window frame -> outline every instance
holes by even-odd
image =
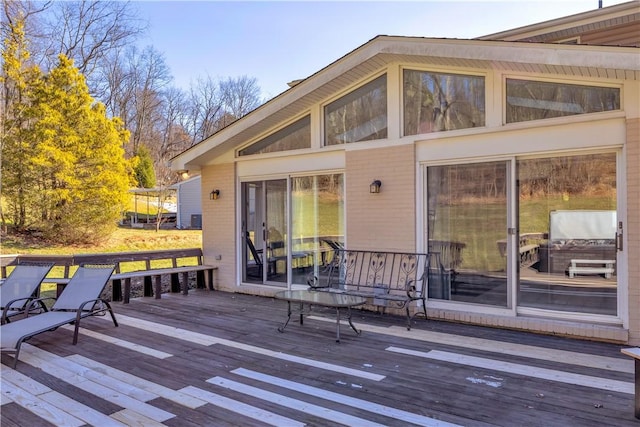
[[[501,95],[500,99],[502,106],[502,126],[514,126],[551,120],[569,120],[596,114],[616,114],[624,111],[624,85],[609,80],[604,80],[596,82],[592,79],[579,80],[573,79],[561,79],[545,78],[537,76],[533,80],[531,76],[519,74],[509,74],[503,73],[501,81]],[[619,90],[619,109],[613,110],[608,110],[568,115],[521,121],[507,122],[507,80],[514,80],[567,85],[600,88],[610,88]]]
[[[389,101],[390,97],[389,93],[390,83],[388,70],[385,68],[379,72],[371,75],[366,79],[359,82],[355,85],[351,86],[347,89],[337,93],[335,95],[319,105],[320,127],[321,134],[320,137],[320,144],[323,149],[335,149],[338,147],[343,147],[349,144],[360,143],[369,143],[373,141],[380,141],[389,139],[389,126],[390,122],[389,115]],[[328,106],[352,94],[381,77],[385,77],[386,92],[385,93],[385,103],[384,103],[386,123],[387,135],[385,138],[373,139],[328,145],[327,142],[327,129],[326,110]]]
[[[402,65],[400,69],[398,86],[399,88],[399,102],[398,106],[400,113],[400,120],[399,124],[401,137],[407,137],[414,138],[420,135],[435,135],[452,132],[486,129],[490,120],[490,116],[494,113],[490,109],[490,98],[492,95],[491,89],[493,86],[493,77],[491,77],[491,72],[464,68],[453,68],[425,67],[406,65]],[[409,134],[405,133],[405,110],[404,75],[405,71],[411,71],[425,73],[429,73],[453,75],[467,77],[476,77],[484,79],[484,124],[473,127],[454,129],[424,133]]]
[[[294,151],[299,152],[303,150],[308,150],[313,148],[313,120],[311,111],[306,111],[306,112],[280,126],[262,134],[258,137],[253,139],[248,143],[240,147],[235,150],[235,157],[238,159],[248,158],[253,156],[268,155],[275,155]],[[308,120],[309,134],[309,146],[307,147],[282,150],[263,153],[240,154],[242,151],[256,144],[258,144],[274,136],[280,132],[284,131],[288,128],[296,125],[306,119]]]

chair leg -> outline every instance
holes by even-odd
[[[19,354],[21,347],[22,341],[20,341],[17,343],[16,350],[14,356],[14,360],[13,367],[14,371],[17,367],[18,360]]]
[[[119,326],[114,313],[111,306],[108,301],[103,301],[103,302],[107,308],[108,312],[109,312],[114,323],[114,326],[117,327]]]
[[[78,311],[77,314],[75,323],[74,328],[74,334],[72,344],[75,345],[77,344],[79,332],[79,328],[81,316],[81,311]]]

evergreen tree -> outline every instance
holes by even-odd
[[[156,184],[156,179],[154,165],[149,151],[145,146],[141,146],[138,150],[137,157],[137,162],[134,168],[134,175],[137,182],[137,186],[141,188],[153,188]]]
[[[2,118],[0,125],[0,142],[1,192],[6,204],[7,211],[0,207],[3,226],[9,218],[17,228],[26,228],[30,222],[28,206],[33,203],[35,195],[31,187],[35,180],[35,173],[31,160],[37,151],[37,146],[30,132],[30,126],[35,121],[34,112],[31,108],[32,92],[42,77],[39,68],[29,65],[29,53],[26,47],[23,19],[7,23],[2,54],[2,73],[0,77],[2,84]]]
[[[21,21],[16,21],[9,25],[4,41],[2,77],[4,101],[1,141],[2,195],[8,207],[8,214],[16,229],[38,231],[44,238],[63,243],[83,243],[105,238],[114,230],[128,200],[132,174],[130,163],[125,160],[123,147],[129,137],[120,120],[107,118],[104,105],[95,102],[89,93],[83,77],[73,65],[72,61],[61,54],[58,66],[43,76],[37,68],[28,66],[28,56]]]
[[[60,54],[58,66],[43,78],[43,82],[35,92],[34,107],[38,113],[38,121],[34,123],[33,131],[39,147],[33,161],[38,171],[38,189],[43,198],[32,208],[37,210],[41,219],[39,227],[46,237],[61,239],[67,242],[87,242],[106,237],[114,230],[128,200],[131,172],[122,148],[129,136],[119,119],[107,119],[104,105],[95,102],[89,93],[83,77],[73,65],[72,61]]]

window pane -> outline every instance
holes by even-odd
[[[506,238],[507,218],[507,162],[478,163],[478,164],[434,166],[427,168],[428,232],[428,253],[438,254],[445,280],[429,280],[429,299],[449,299],[455,301],[504,307],[508,305],[506,261],[500,254],[498,243]]]
[[[325,107],[325,145],[333,145],[370,140],[383,139],[387,137],[387,93],[386,74],[378,78],[330,104]]]
[[[620,110],[620,90],[616,88],[599,87],[521,80],[507,79],[506,86],[506,122],[511,123],[557,117],[616,110]]]
[[[616,220],[616,153],[604,153],[600,154],[518,160],[520,252],[520,283],[518,296],[519,306],[570,312],[617,315]],[[532,257],[522,256],[525,250],[533,248]]]
[[[411,70],[404,70],[403,89],[404,111],[404,135],[410,135],[485,126],[485,86],[484,77],[436,73]]]
[[[306,117],[286,127],[251,145],[239,151],[240,156],[255,154],[267,153],[291,150],[307,148],[311,147],[310,138],[310,116]]]
[[[297,177],[291,179],[292,229],[292,255],[305,254],[305,258],[293,259],[292,284],[307,284],[307,280],[311,277],[319,278],[323,275],[329,273],[327,267],[332,258],[333,253],[331,244],[340,244],[344,242],[344,187],[342,174],[328,174],[315,176]]]

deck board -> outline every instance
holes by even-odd
[[[180,426],[340,425],[370,425],[561,426],[638,426],[633,414],[633,362],[620,354],[620,345],[429,320],[416,319],[410,332],[402,326],[404,318],[356,310],[352,320],[363,332],[359,337],[343,324],[340,343],[335,342],[335,312],[319,308],[301,326],[295,316],[282,334],[276,330],[286,319],[286,303],[270,298],[193,289],[188,296],[164,293],[161,299],[139,298],[128,304],[113,303],[120,325],[117,329],[108,318],[85,319],[78,345],[72,346],[72,330],[63,328],[35,336],[23,348],[15,373],[10,367],[13,358],[3,354],[2,378],[14,388],[24,384],[25,389],[15,393],[17,402],[3,396],[1,425],[65,425],[65,415],[57,412],[66,410],[70,418],[86,411],[86,419],[100,419],[129,424]],[[38,414],[19,400],[29,398],[28,392],[51,394],[46,404],[60,406],[53,417],[45,417],[47,406]],[[21,382],[20,374],[30,378]]]

